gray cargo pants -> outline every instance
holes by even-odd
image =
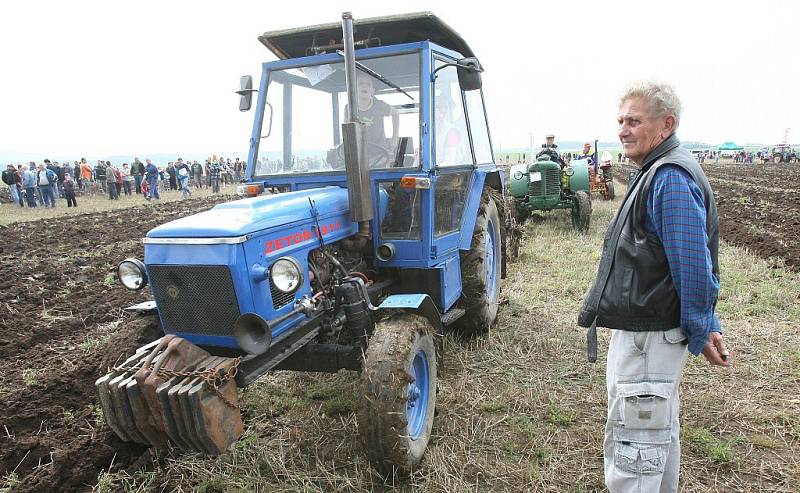
[[[613,330],[607,360],[608,413],[604,443],[604,464],[606,484],[610,492],[677,492],[680,461],[679,382],[689,353],[685,344],[686,337],[680,328],[665,331],[641,332]]]

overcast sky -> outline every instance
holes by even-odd
[[[655,77],[673,84],[685,106],[678,134],[682,140],[774,144],[783,140],[785,129],[790,127],[789,142],[800,143],[800,41],[800,9],[797,2],[750,1],[708,2],[557,1],[547,2],[475,2],[483,7],[463,9],[463,1],[214,1],[25,1],[0,5],[0,150],[53,154],[106,155],[118,154],[246,152],[255,112],[239,113],[235,93],[240,75],[260,76],[260,64],[276,58],[255,39],[264,31],[338,21],[342,11],[351,10],[356,18],[431,10],[462,35],[485,66],[484,87],[495,150],[528,146],[530,132],[538,144],[549,131],[560,140],[616,140],[617,96],[627,82]]]

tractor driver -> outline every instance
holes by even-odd
[[[557,147],[557,144],[554,143],[554,134],[546,134],[546,143],[542,145],[542,150],[535,156],[538,158],[541,156],[545,155],[549,156],[551,161],[559,163],[562,167],[566,166],[566,165],[559,155]]]
[[[383,157],[388,156],[387,162],[394,158],[394,152],[398,144],[399,126],[399,113],[389,104],[375,97],[375,91],[373,77],[360,71],[356,76],[357,86],[357,104],[358,116],[365,128],[367,147],[367,155],[372,166],[376,160],[383,164]],[[392,123],[392,135],[390,140],[386,138],[384,126],[384,118],[390,116]],[[346,105],[345,112],[349,114],[349,109]],[[385,150],[385,156],[380,150]]]
[[[595,162],[594,155],[591,151],[591,143],[584,143],[582,154],[577,158],[583,160],[588,160],[588,165],[594,169],[595,173],[597,172],[597,167]]]

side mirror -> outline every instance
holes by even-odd
[[[465,91],[470,91],[480,89],[482,86],[481,73],[483,69],[477,58],[473,57],[469,57],[460,59],[457,64],[457,71],[460,88]]]
[[[252,88],[252,76],[248,75],[240,77],[240,90],[235,92],[240,95],[239,110],[245,112],[250,110],[252,106],[252,93],[257,91]]]

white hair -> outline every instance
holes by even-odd
[[[639,98],[643,99],[647,102],[650,109],[651,116],[656,117],[663,117],[671,114],[675,116],[675,128],[677,129],[680,121],[681,107],[681,103],[673,88],[669,84],[652,81],[639,81],[633,83],[627,87],[620,98],[620,104],[632,98]]]

